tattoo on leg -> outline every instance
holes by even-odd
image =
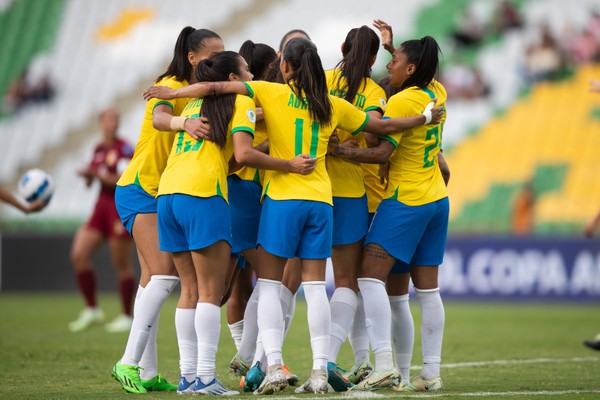
[[[387,260],[390,256],[381,246],[374,244],[368,244],[365,249],[366,255],[372,257],[377,258],[383,260]]]

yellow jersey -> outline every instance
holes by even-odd
[[[239,170],[233,173],[243,180],[248,180],[253,181],[261,185],[263,181],[264,175],[264,170],[260,170],[252,167],[246,166],[242,166]],[[255,130],[253,142],[253,146],[256,146],[264,142],[267,138],[266,124],[264,121],[265,120],[255,123]]]
[[[366,192],[364,174],[360,164],[346,161],[340,158],[332,157],[327,157],[327,170],[331,179],[333,196],[337,197],[358,198],[363,196]],[[353,105],[358,109],[366,112],[379,109],[383,113],[386,108],[386,98],[384,90],[370,78],[365,78],[359,87],[359,89],[353,101]],[[347,82],[340,69],[333,69],[325,72],[330,95],[344,98],[346,94]],[[341,143],[353,138],[352,134],[339,128],[337,131]],[[354,137],[355,138],[366,148],[366,144],[364,140],[364,136],[361,132]]]
[[[380,137],[385,140],[389,140],[396,148],[390,159],[389,185],[384,198],[392,198],[410,206],[416,206],[430,203],[447,197],[447,190],[438,166],[437,155],[441,148],[443,127],[446,115],[439,125],[422,125],[403,132]],[[445,88],[438,82],[434,80],[427,88],[411,87],[403,90],[390,98],[385,116],[390,118],[414,116],[420,114],[433,97],[437,97],[437,105],[445,106],[447,96]]]
[[[228,163],[233,153],[233,143],[232,136],[235,132],[244,131],[254,135],[254,131],[256,115],[254,102],[247,96],[237,95],[233,113],[228,128],[227,140],[223,148],[208,140],[196,140],[184,131],[177,132],[168,160],[167,165],[160,180],[158,196],[169,194],[184,194],[199,197],[221,196],[228,202],[227,176],[228,172]],[[201,114],[202,99],[196,99],[189,102],[181,115],[190,118],[198,118]]]
[[[173,116],[179,116],[190,99],[186,98],[169,100],[152,99],[147,102],[143,119],[140,135],[130,162],[118,181],[116,185],[125,186],[135,183],[154,198],[157,194],[160,178],[165,168],[176,132],[159,131],[152,126],[152,114],[155,107],[164,104],[171,107]],[[189,85],[187,81],[178,81],[173,77],[167,77],[160,80],[157,85],[167,86],[176,90]]]
[[[376,212],[378,206],[385,194],[385,184],[381,182],[379,172],[380,164],[362,163],[360,164],[365,183],[369,214]],[[363,134],[359,141],[359,148],[368,148]]]
[[[354,107],[349,102],[334,96],[329,96],[332,106],[332,117],[329,125],[324,126],[311,118],[306,102],[299,99],[289,85],[260,81],[244,82],[257,106],[262,107],[270,144],[270,156],[288,160],[300,154],[306,154],[317,159],[315,171],[307,175],[303,175],[277,171],[266,171],[262,193],[275,200],[309,200],[323,202],[332,205],[332,195],[331,184],[325,165],[328,141],[334,129],[340,128],[354,134],[361,132],[368,121],[368,115]]]

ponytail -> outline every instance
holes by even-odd
[[[353,103],[356,96],[359,91],[366,86],[366,81],[371,75],[372,60],[376,57],[380,42],[378,35],[369,27],[364,25],[359,28],[355,28],[349,31],[343,44],[342,52],[343,57],[336,67],[340,69],[342,73],[337,78],[333,86],[339,89],[345,89],[345,98],[348,102]],[[344,88],[342,87],[342,78],[346,78],[347,86]]]
[[[300,101],[307,105],[310,114],[312,119],[324,125],[330,125],[332,116],[332,106],[329,98],[325,75],[322,64],[315,45],[311,41],[301,38],[294,38],[289,41],[285,47],[282,57],[290,66],[292,70],[287,82]]]
[[[157,82],[166,77],[170,76],[174,77],[177,81],[184,81],[189,79],[192,74],[192,66],[188,59],[188,53],[197,51],[204,46],[204,40],[211,38],[221,39],[219,35],[212,31],[207,29],[196,29],[190,26],[186,26],[180,33],[177,39],[173,53],[173,57],[166,71],[155,79]]]
[[[250,72],[254,75],[255,79],[262,80],[271,64],[277,57],[275,50],[266,44],[260,43],[255,43],[251,40],[247,40],[242,45],[239,51],[239,55],[245,59],[249,67]]]
[[[211,95],[203,98],[201,108],[201,115],[207,118],[211,127],[212,140],[222,149],[225,145],[227,140],[228,128],[234,110],[236,94],[227,94],[225,95]],[[240,75],[240,55],[231,51],[222,51],[198,63],[196,70],[196,77],[200,82],[205,81],[210,82],[227,81],[230,73]]]
[[[402,51],[407,57],[408,62],[416,66],[415,72],[405,81],[401,87],[402,90],[409,87],[414,86],[424,88],[428,86],[438,73],[439,67],[439,55],[441,55],[441,50],[438,44],[434,38],[430,36],[422,37],[424,38],[405,41],[401,45]]]

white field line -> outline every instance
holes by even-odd
[[[356,392],[340,393],[338,398],[359,399],[389,399],[407,396],[413,398],[432,398],[455,397],[501,397],[524,396],[550,396],[569,395],[600,393],[600,389],[592,389],[588,390],[564,390],[550,391],[546,390],[534,391],[516,391],[494,392],[438,393],[412,393],[384,394],[373,392]],[[582,362],[595,362],[600,361],[600,357],[574,357],[572,358],[545,358],[514,360],[495,360],[475,362],[451,363],[441,365],[441,369],[450,368],[477,367],[492,365],[538,364],[542,363],[571,362],[575,363]],[[275,400],[323,400],[323,396],[291,395],[285,396],[274,396],[269,398]],[[420,366],[412,366],[411,369],[420,369]]]
[[[413,393],[399,392],[396,394],[383,394],[372,392],[359,392],[339,393],[337,398],[348,399],[397,399],[401,397],[408,398],[429,398],[460,397],[501,397],[524,396],[551,396],[589,394],[600,394],[600,390],[591,389],[589,390],[563,390],[551,391],[547,390],[535,391],[516,391],[494,392],[438,393]],[[276,400],[321,400],[332,397],[315,396],[297,395],[289,396],[274,396],[269,398]]]

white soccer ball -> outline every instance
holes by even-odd
[[[29,170],[23,174],[19,182],[18,187],[19,194],[28,202],[33,202],[39,199],[43,200],[45,202],[49,202],[54,192],[54,181],[51,175],[43,170],[38,168]]]

